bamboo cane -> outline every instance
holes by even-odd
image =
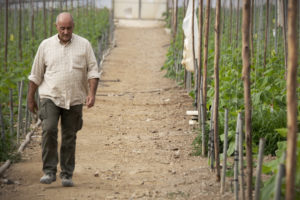
[[[23,85],[24,81],[22,80],[20,84],[19,96],[18,115],[18,120],[17,135],[17,144],[19,144],[19,138],[21,133],[22,121],[22,103],[23,89]]]
[[[220,30],[221,6],[221,2],[222,1],[218,0],[216,2],[216,7],[215,28],[215,43],[214,70],[214,77],[215,85],[214,89],[215,93],[214,104],[214,132],[214,149],[216,165],[216,170],[217,172],[216,177],[216,181],[220,183],[220,168],[219,147],[219,132],[218,128],[219,106],[219,67],[220,47]]]
[[[4,63],[4,71],[7,71],[7,63],[8,59],[7,61],[8,55],[8,3],[9,5],[8,0],[6,0],[5,7],[5,45],[4,43],[5,48]]]
[[[27,133],[28,127],[28,123],[29,113],[27,99],[26,100],[25,115],[25,121],[24,125],[23,129],[24,127],[23,132],[24,134]]]
[[[228,137],[228,110],[229,109],[225,108],[225,113],[224,132],[224,136],[223,153],[223,164],[221,180],[221,188],[220,190],[221,194],[224,194],[225,188],[226,170],[227,168],[227,153]]]
[[[256,176],[255,193],[254,198],[255,200],[259,200],[260,198],[260,190],[261,174],[262,166],[264,151],[265,139],[263,138],[261,138],[259,142],[259,149],[258,162],[256,172]]]
[[[269,0],[266,0],[267,10],[266,15],[266,19],[265,34],[264,49],[264,68],[266,68],[266,62],[267,52],[268,40],[268,36],[269,20]]]
[[[212,105],[211,110],[210,128],[209,137],[210,141],[209,146],[210,144],[210,166],[212,171],[214,171],[214,157],[215,159],[214,150],[214,125],[213,127],[214,123],[214,105]]]
[[[288,55],[287,39],[286,33],[287,31],[286,25],[287,27],[286,22],[286,5],[285,0],[280,1],[282,2],[283,14],[283,25],[282,29],[283,33],[284,47],[285,63],[285,76],[286,78],[288,71],[287,73],[288,69],[287,63]]]
[[[9,89],[9,93],[10,105],[10,135],[13,136],[14,132],[14,127],[13,112],[13,93],[12,89]]]
[[[280,163],[282,164],[279,164],[278,169],[277,176],[276,174],[275,189],[274,200],[280,200],[281,198],[281,190],[282,180],[284,176],[285,172],[285,168],[284,164]]]
[[[277,33],[278,29],[277,31],[278,21],[278,12],[277,14],[278,10],[278,0],[275,0],[275,52],[277,55],[278,51],[277,37]]]
[[[204,39],[204,50],[203,67],[203,86],[202,84],[203,90],[202,88],[203,93],[203,97],[204,111],[205,119],[207,114],[206,113],[206,108],[207,90],[207,74],[208,56],[208,51],[209,33],[210,15],[211,0],[207,0],[206,5],[205,22]]]
[[[236,48],[238,47],[239,41],[239,36],[240,26],[239,28],[240,20],[240,15],[239,17],[240,13],[240,0],[237,0],[237,15],[236,22],[237,20],[236,27]]]
[[[19,55],[19,59],[21,62],[23,57],[22,46],[22,2],[23,1],[19,0],[19,23],[18,38],[18,47]]]
[[[250,0],[244,0],[243,3],[243,12],[242,35],[242,54],[243,64],[242,77],[244,84],[244,94],[245,116],[245,122],[246,144],[246,149],[247,171],[247,192],[246,197],[248,200],[252,200],[252,176],[253,172],[252,165],[253,167],[252,160],[252,148],[251,117],[252,113],[251,112],[252,107],[251,104],[251,94],[250,71],[250,62],[249,35],[250,35],[249,31],[250,21],[251,20],[250,15]]]
[[[53,32],[53,25],[54,27],[53,20],[53,14],[54,0],[51,0],[50,16],[50,36],[52,36]]]
[[[240,121],[239,118],[240,112],[237,118],[236,131],[235,138],[235,142],[234,159],[234,188],[234,192],[235,200],[238,200],[239,198],[238,191],[239,193],[239,187],[238,182],[239,184],[238,176],[239,154],[239,147],[238,149],[239,143],[239,133],[238,129]]]
[[[245,200],[245,196],[244,181],[244,172],[243,155],[243,139],[244,141],[243,132],[243,126],[242,115],[240,112],[238,115],[239,125],[238,124],[239,139],[239,158],[239,174],[240,192],[240,196],[242,200]]]
[[[287,148],[286,171],[286,200],[291,200],[295,199],[295,177],[297,160],[297,138],[298,134],[297,125],[297,113],[298,107],[297,103],[298,99],[297,94],[298,83],[297,79],[298,57],[299,53],[297,37],[297,26],[298,0],[289,0],[288,5],[288,41],[288,57],[287,84],[287,125],[288,129],[287,142]]]
[[[0,102],[0,119],[1,133],[1,140],[4,141],[5,141],[5,128],[4,119],[2,111],[2,105]]]

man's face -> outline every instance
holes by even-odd
[[[59,37],[61,41],[61,42],[65,43],[69,42],[72,37],[73,27],[74,29],[74,24],[72,20],[68,18],[63,18],[59,20],[56,25],[56,28],[58,32]]]

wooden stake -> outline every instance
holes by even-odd
[[[296,161],[297,145],[297,138],[298,134],[297,125],[297,100],[298,102],[297,93],[298,84],[297,79],[298,57],[299,54],[297,36],[297,22],[298,4],[298,0],[289,0],[288,5],[288,52],[288,60],[287,83],[287,125],[288,129],[287,142],[287,149],[286,172],[286,200],[291,200],[295,199],[295,178],[297,159]]]
[[[252,160],[252,144],[251,121],[251,108],[252,110],[251,101],[251,94],[250,71],[250,58],[249,39],[250,31],[249,33],[250,19],[250,0],[244,0],[243,8],[243,12],[242,35],[242,52],[243,64],[242,77],[244,84],[244,93],[245,115],[245,122],[246,144],[246,149],[247,171],[247,192],[246,197],[248,200],[252,200],[252,170],[253,172],[252,165],[253,167]]]
[[[232,0],[230,0],[230,23],[229,28],[230,26],[229,31],[229,37],[230,35],[229,40],[229,44],[231,44],[232,40],[232,17],[233,9]]]
[[[209,139],[210,143],[209,141],[209,146],[210,156],[209,154],[210,160],[210,166],[212,171],[214,171],[214,120],[213,122],[214,116],[214,105],[212,105],[211,110],[210,126]]]
[[[265,140],[264,138],[261,138],[259,142],[259,152],[257,164],[256,173],[256,179],[255,190],[255,194],[254,198],[255,200],[259,200],[260,198],[260,190],[261,174],[262,166],[264,154],[264,150]]]
[[[53,14],[54,0],[51,0],[50,16],[50,36],[52,36],[53,32],[53,25],[54,27],[53,18]]]
[[[238,196],[239,190],[238,173],[239,157],[239,147],[238,149],[239,143],[239,133],[238,129],[240,121],[239,119],[241,114],[239,113],[237,118],[236,131],[235,138],[235,142],[234,159],[234,191],[235,200],[238,200],[239,194]]]
[[[225,115],[224,132],[224,136],[223,153],[223,165],[222,169],[221,184],[221,190],[220,188],[221,194],[224,194],[225,188],[226,168],[227,170],[227,154],[228,138],[228,110],[229,109],[225,108]]]
[[[221,8],[221,2],[222,1],[218,0],[216,2],[216,7],[215,28],[215,43],[214,70],[214,79],[215,83],[214,88],[215,93],[214,104],[214,132],[214,146],[215,150],[216,170],[217,170],[216,179],[217,182],[220,182],[220,168],[219,147],[219,132],[218,127],[219,97],[219,72],[220,42],[220,28]]]
[[[13,112],[13,93],[12,89],[9,89],[9,93],[10,105],[10,135],[13,136],[14,132],[14,127]]]
[[[244,172],[243,155],[243,139],[244,141],[243,132],[243,122],[241,113],[240,112],[238,116],[239,118],[238,130],[239,134],[239,155],[239,174],[240,192],[240,196],[242,200],[245,200],[245,196],[244,181]]]
[[[240,18],[239,19],[240,11],[240,0],[237,0],[237,15],[236,22],[237,20],[236,31],[236,49],[238,47],[239,41],[239,34],[240,28],[239,30]]]
[[[210,10],[211,0],[207,0],[206,9],[205,23],[204,40],[204,51],[203,68],[203,83],[202,87],[203,95],[204,113],[204,119],[206,119],[206,108],[207,90],[207,74],[208,56],[208,51],[209,33],[210,15]]]
[[[5,48],[4,63],[4,71],[7,71],[8,53],[8,0],[6,0],[5,9],[5,46],[4,44]]]
[[[19,24],[18,39],[18,45],[19,55],[19,59],[21,62],[23,57],[22,46],[22,2],[23,1],[19,0]]]
[[[286,26],[286,5],[285,0],[280,1],[282,2],[283,14],[283,25],[282,29],[283,33],[284,46],[285,62],[285,76],[286,78],[288,71],[287,73],[288,68],[287,63],[288,55],[287,40],[286,31],[287,33],[286,29],[287,31]]]
[[[251,50],[251,54],[250,56],[252,61],[254,56],[254,51],[253,36],[253,32],[254,16],[254,0],[251,0],[251,11],[250,13],[251,17],[250,15],[251,20],[250,21],[250,40]]]
[[[267,10],[266,15],[266,19],[265,34],[264,49],[264,69],[266,66],[266,61],[267,53],[268,37],[269,20],[269,0],[266,0]]]
[[[21,133],[22,121],[22,101],[23,91],[23,87],[24,81],[22,80],[20,84],[19,100],[18,111],[18,120],[17,135],[17,144],[19,144],[19,138]]]
[[[2,105],[0,102],[0,119],[1,133],[1,140],[4,141],[5,141],[5,128],[4,119],[2,111]]]
[[[280,200],[281,198],[281,190],[282,180],[284,176],[285,172],[285,168],[284,164],[280,163],[282,164],[279,164],[278,169],[277,176],[276,174],[275,189],[274,200]]]

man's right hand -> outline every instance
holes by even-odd
[[[28,102],[27,100],[28,106],[28,108],[32,113],[37,114],[38,108],[37,104],[34,97],[35,95],[35,93],[38,87],[34,82],[30,81],[29,83],[28,98]]]
[[[28,103],[27,101],[28,105],[28,108],[32,113],[37,114],[38,108],[36,101],[34,99],[28,98]]]

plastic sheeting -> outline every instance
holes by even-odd
[[[185,39],[184,40],[184,46],[182,64],[186,69],[187,71],[194,72],[193,52],[192,37],[192,11],[193,13],[192,2],[194,1],[189,1],[189,2],[185,17],[183,21],[182,27],[184,32]],[[195,59],[199,60],[199,50],[198,45],[199,47],[198,36],[198,25],[196,11],[196,6],[195,4],[194,15],[194,39]]]

